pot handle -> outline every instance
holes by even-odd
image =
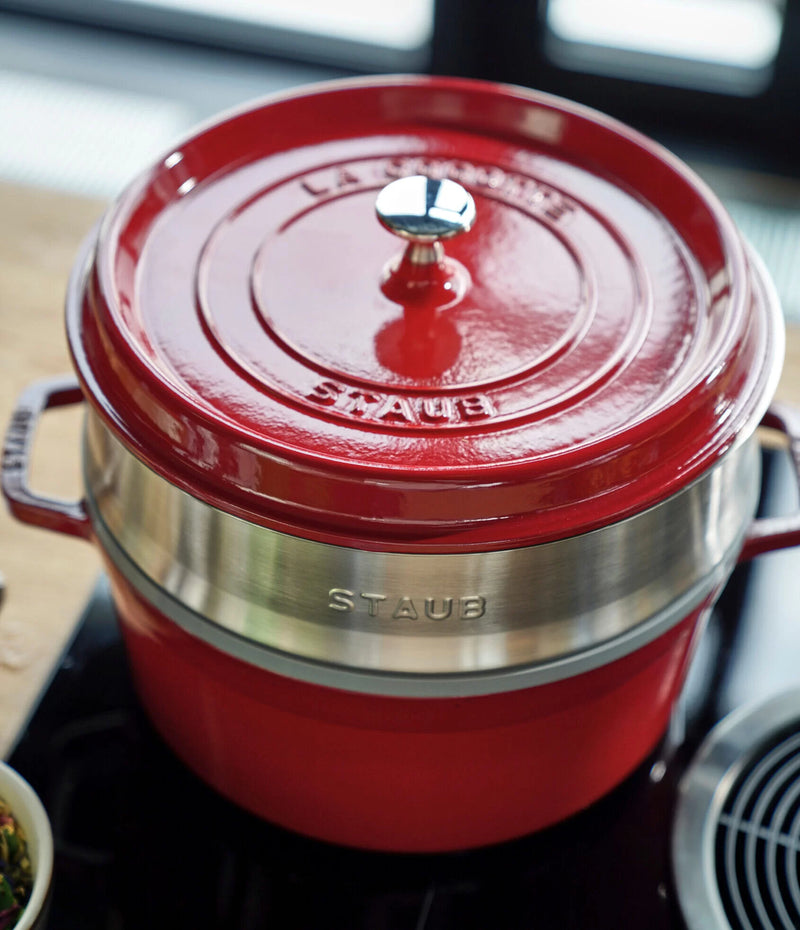
[[[29,466],[36,426],[40,415],[47,409],[82,402],[83,395],[77,379],[70,375],[35,382],[26,388],[19,398],[6,434],[2,460],[2,489],[12,514],[24,523],[87,539],[92,535],[91,524],[83,501],[66,501],[47,497],[33,492],[28,485]]]
[[[743,562],[763,553],[800,544],[800,510],[794,514],[756,519],[747,533],[739,560]],[[800,488],[800,409],[784,404],[776,403],[771,405],[760,425],[780,431],[788,437],[790,451],[797,479],[798,488]]]

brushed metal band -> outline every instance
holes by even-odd
[[[624,657],[656,639],[717,594],[733,567],[733,561],[720,564],[713,575],[671,603],[667,609],[619,636],[586,650],[556,659],[530,665],[481,672],[416,674],[353,668],[291,655],[242,637],[185,606],[139,570],[100,523],[98,537],[107,557],[119,573],[148,603],[186,632],[218,650],[255,666],[283,676],[319,685],[374,695],[422,698],[467,697],[508,692],[542,685],[579,675]]]
[[[240,655],[264,647],[284,656],[353,671],[409,675],[464,676],[534,667],[602,652],[598,665],[620,655],[614,643],[658,634],[707,598],[732,568],[758,500],[760,457],[753,438],[734,447],[719,464],[692,485],[648,511],[593,532],[538,546],[489,552],[426,554],[367,551],[325,544],[280,533],[231,516],[183,492],[149,469],[115,438],[93,413],[87,421],[85,459],[87,499],[96,533],[117,567],[149,598],[162,591],[168,615],[180,614],[186,623],[221,636]]]

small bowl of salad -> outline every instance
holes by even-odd
[[[0,930],[41,930],[44,924],[53,868],[53,841],[49,820],[41,801],[28,783],[13,769],[0,761]]]

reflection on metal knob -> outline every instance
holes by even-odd
[[[437,180],[421,176],[411,176],[394,181],[381,190],[376,201],[376,211],[379,220],[388,230],[411,242],[405,257],[414,264],[429,264],[441,261],[443,254],[441,240],[449,239],[471,229],[476,217],[474,200],[462,186],[448,179]]]

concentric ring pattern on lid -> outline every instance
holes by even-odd
[[[783,347],[778,307],[721,207],[689,171],[657,146],[611,120],[566,102],[513,88],[458,80],[412,78],[339,82],[267,101],[223,118],[183,143],[128,189],[107,215],[85,273],[74,281],[67,304],[70,342],[87,394],[115,432],[146,463],[176,485],[222,509],[301,535],[376,548],[498,548],[570,536],[630,516],[673,494],[714,465],[736,441],[752,433],[774,388]],[[456,181],[473,197],[474,227],[436,247],[444,251],[428,270],[403,266],[405,243],[376,218],[375,199],[389,183],[409,175]]]

